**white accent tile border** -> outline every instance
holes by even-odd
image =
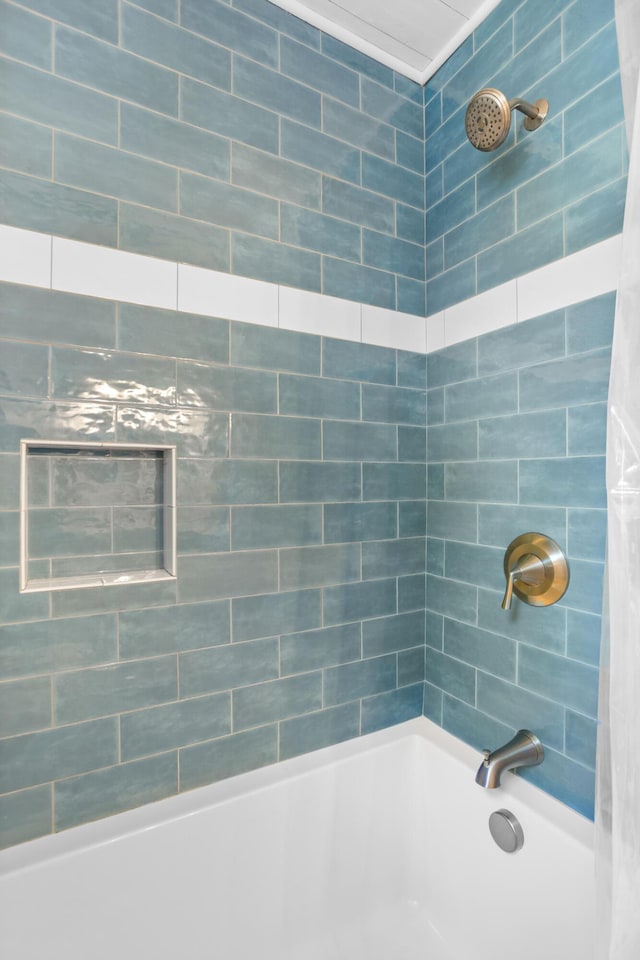
[[[412,351],[430,353],[443,347],[618,289],[621,235],[615,236],[426,318],[301,290],[91,244],[38,233],[0,224],[0,280],[145,305],[172,309]]]

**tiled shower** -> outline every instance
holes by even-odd
[[[582,812],[591,813],[605,510],[604,425],[614,298],[609,294],[425,353],[432,319],[458,303],[620,232],[626,162],[612,3],[504,0],[423,89],[264,0],[156,0],[96,3],[0,3],[0,221],[10,227],[263,282],[243,321],[104,293],[108,270],[92,281],[100,296],[75,293],[87,274],[58,289],[4,272],[0,292],[0,826],[3,846],[17,843],[424,714],[478,748],[500,742],[517,726],[533,726],[546,742],[547,758],[531,779]],[[19,594],[20,441],[177,445],[177,580]],[[30,562],[47,577],[104,565],[104,552],[144,568],[156,566],[161,526],[157,485],[133,456],[109,493],[95,458],[79,451],[57,457],[29,494],[40,512]],[[567,549],[573,580],[563,603],[545,610],[500,611],[503,549],[516,534],[540,527]],[[548,95],[555,115],[538,134],[483,158],[464,142],[464,106],[477,87],[495,83],[521,95]],[[287,287],[336,298],[333,314],[351,318],[329,336],[314,332],[303,297],[288,315],[298,330],[274,327],[263,294],[270,285],[283,317]],[[417,318],[427,316],[427,339],[410,350],[364,342],[364,310],[397,310],[397,343],[410,347]],[[597,130],[584,124],[581,102],[588,94],[599,109]]]

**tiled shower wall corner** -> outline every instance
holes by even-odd
[[[627,160],[613,0],[503,0],[426,85],[427,311],[432,314],[620,232],[624,208]],[[499,88],[508,98],[548,99],[550,115],[538,132],[526,133],[521,114],[514,111],[510,133],[504,145],[496,152],[480,153],[467,142],[464,126],[465,109],[474,92],[487,86]]]
[[[545,743],[545,762],[525,775],[544,789],[590,817],[593,813],[599,646],[606,526],[605,450],[606,407],[615,294],[609,294],[442,350],[428,356],[427,429],[428,485],[426,715],[477,748],[499,746],[519,727],[533,729]],[[511,612],[501,610],[504,550],[510,541],[527,530],[544,533],[557,541],[569,557],[570,585],[561,602],[547,608],[532,607],[515,600]]]
[[[3,223],[327,294],[425,316],[423,88],[264,0],[165,0],[140,4],[107,0],[98,3],[25,0],[19,4],[0,0],[0,181]]]
[[[0,542],[0,823],[3,845],[21,842],[422,714],[425,646],[425,355],[3,283],[0,287]],[[170,582],[28,594],[18,594],[18,448],[20,438],[178,444],[178,580]],[[89,570],[100,518],[85,509],[97,492],[90,461],[60,464],[66,476],[52,484],[54,500],[42,547],[61,571],[72,560]],[[147,530],[137,511],[121,512],[121,535],[138,550]],[[123,491],[135,501],[145,496],[146,477],[133,471]]]

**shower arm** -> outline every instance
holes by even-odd
[[[539,106],[530,104],[530,103],[520,98],[514,98],[509,100],[509,105],[510,109],[516,109],[525,114],[529,119],[534,120],[538,118],[540,111]]]

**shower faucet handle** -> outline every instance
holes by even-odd
[[[569,567],[563,552],[555,541],[541,534],[533,532],[521,535],[511,542],[505,551],[504,564],[504,571],[507,582],[501,609],[507,610],[511,608],[513,594],[523,601],[536,606],[548,606],[558,601],[566,592],[569,582]]]
[[[514,586],[517,581],[533,585],[539,585],[543,583],[545,578],[545,569],[543,561],[538,557],[532,554],[528,554],[518,560],[515,566],[508,571],[506,589],[502,604],[502,609],[507,610],[511,608]]]

